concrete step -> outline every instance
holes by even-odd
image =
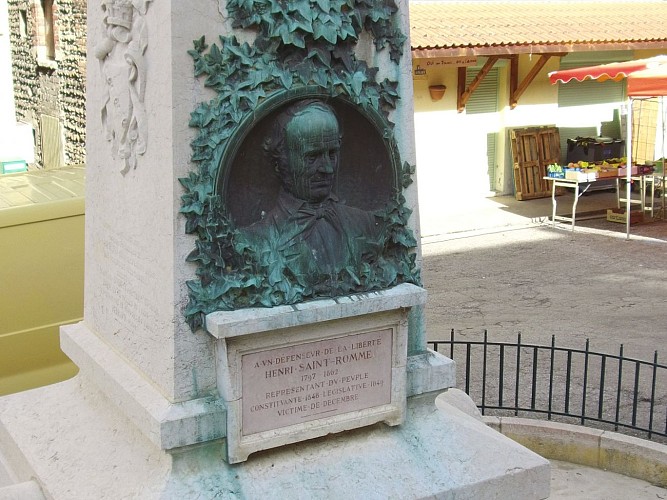
[[[28,481],[26,482],[0,487],[0,500],[46,500],[37,482],[33,481]]]

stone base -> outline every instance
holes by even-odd
[[[78,376],[66,382],[0,398],[0,464],[9,464],[9,476],[16,484],[33,479],[40,485],[46,497],[55,499],[92,498],[100,499],[135,498],[418,498],[430,497],[465,499],[491,498],[542,499],[549,495],[550,471],[547,461],[448,404],[435,405],[433,393],[408,399],[406,422],[397,428],[380,424],[258,453],[242,464],[228,466],[223,460],[223,440],[170,451],[161,450],[124,416],[97,390],[87,386]]]
[[[115,406],[159,448],[169,450],[227,437],[228,410],[222,398],[210,396],[178,403],[171,402],[150,383],[146,377],[102,340],[85,322],[61,327],[61,347],[67,356],[74,361],[79,368],[79,378],[98,387]],[[333,301],[322,300],[301,304],[298,308],[286,307],[287,311],[275,320],[275,312],[285,311],[285,308],[257,309],[258,316],[273,317],[277,325],[282,327],[293,326],[295,321],[316,318],[315,323],[348,316],[359,317],[363,314],[380,311],[390,307],[405,307],[410,304],[420,302],[413,297],[426,293],[414,285],[403,284],[393,289],[370,294],[337,299],[333,308],[319,306]],[[455,362],[431,350],[407,357],[407,376],[405,392],[410,396],[437,391],[442,391],[455,385]],[[270,329],[270,322],[265,322],[265,328]],[[414,296],[406,300],[405,295]],[[220,390],[224,394],[224,383]]]

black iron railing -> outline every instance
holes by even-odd
[[[667,437],[667,366],[658,363],[658,351],[654,352],[652,362],[626,357],[622,344],[617,355],[590,351],[588,339],[583,350],[556,346],[556,338],[552,336],[550,345],[523,344],[519,333],[515,343],[489,341],[486,330],[482,340],[458,340],[452,329],[449,340],[429,341],[431,347],[457,362],[457,386],[471,396],[484,415],[498,415],[532,416],[598,427],[665,442]]]

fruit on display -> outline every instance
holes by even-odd
[[[548,177],[559,178],[563,178],[564,176],[563,167],[558,164],[553,163],[555,164],[551,164],[547,165],[547,175]]]

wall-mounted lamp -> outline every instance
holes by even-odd
[[[445,93],[447,87],[444,85],[431,85],[430,87],[429,85],[429,90],[432,101],[438,101],[442,99]]]

